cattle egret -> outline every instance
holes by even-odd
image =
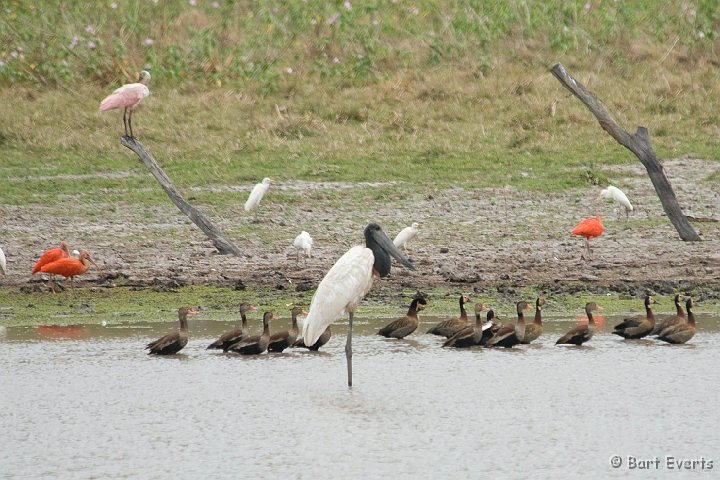
[[[146,345],[145,349],[149,350],[147,354],[160,355],[169,355],[177,353],[187,345],[188,341],[188,331],[187,316],[199,313],[195,310],[184,307],[178,309],[178,315],[180,327],[179,331],[172,332]]]
[[[151,78],[150,73],[144,70],[139,73],[138,83],[134,83],[126,84],[117,89],[103,100],[100,105],[100,111],[105,111],[118,108],[123,108],[123,120],[126,137],[134,138],[131,119],[134,108],[146,97],[150,94],[147,85]]]
[[[268,190],[272,181],[272,179],[266,177],[259,183],[254,186],[244,206],[245,211],[249,211],[257,207],[265,194]]]
[[[585,311],[588,318],[588,323],[574,327],[563,336],[556,341],[556,344],[568,344],[580,346],[591,339],[594,333],[595,325],[594,319],[592,313],[595,310],[600,310],[604,309],[593,302],[588,302],[585,307]]]
[[[307,258],[311,258],[311,252],[313,244],[313,240],[307,231],[302,231],[294,240],[293,244],[296,250],[296,263],[299,263],[299,258],[302,252],[305,262],[306,264]]]
[[[571,232],[571,234],[583,236],[585,241],[585,249],[589,257],[585,258],[585,253],[581,254],[581,259],[586,260],[592,260],[592,250],[590,249],[589,240],[599,236],[604,232],[604,226],[602,225],[600,216],[593,217],[589,217],[582,220]]]
[[[303,326],[303,336],[305,345],[313,345],[329,325],[346,313],[348,314],[348,332],[345,350],[347,362],[348,386],[352,386],[352,328],[353,316],[357,306],[372,286],[374,277],[385,277],[390,273],[391,265],[390,255],[409,268],[414,270],[414,266],[393,243],[377,224],[371,223],[364,229],[365,246],[355,246],[348,250],[331,268],[320,283],[312,299],[309,312]]]
[[[633,207],[625,193],[617,187],[611,185],[601,191],[598,197],[598,201],[602,198],[611,199],[615,202],[623,206],[626,212],[626,222],[629,218],[629,212],[633,211]]]
[[[417,235],[422,224],[415,222],[409,227],[407,227],[400,231],[393,241],[396,247],[404,249],[408,248],[407,247],[407,243],[411,240]]]
[[[0,250],[0,275],[5,275],[7,272],[6,261],[6,257],[1,247]]]

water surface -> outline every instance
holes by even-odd
[[[354,340],[355,387],[347,389],[344,349],[346,325],[335,325],[333,339],[318,353],[294,350],[251,358],[205,350],[206,345],[234,324],[202,320],[202,314],[191,319],[190,343],[178,356],[148,357],[142,346],[175,327],[164,323],[41,329],[30,327],[8,328],[0,338],[0,478],[238,478],[271,476],[290,478],[431,478],[477,478],[491,475],[501,478],[597,478],[632,476],[652,478],[669,473],[610,468],[610,455],[714,459],[713,477],[720,468],[717,444],[717,396],[720,330],[718,316],[700,316],[698,333],[688,346],[672,346],[651,340],[625,341],[606,332],[619,319],[611,318],[586,348],[556,347],[553,342],[574,323],[570,321],[546,321],[545,333],[535,344],[509,350],[452,350],[440,348],[440,338],[422,334],[433,321],[427,318],[414,335],[400,342],[373,335],[387,319],[357,319]]]

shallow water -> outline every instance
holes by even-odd
[[[143,354],[144,344],[174,328],[170,323],[62,328],[8,328],[0,338],[0,478],[202,478],[206,477],[375,478],[392,474],[392,478],[476,478],[492,474],[498,478],[599,478],[633,476],[655,478],[662,473],[627,469],[627,456],[661,459],[660,471],[666,474],[665,455],[714,461],[713,473],[720,469],[717,446],[717,396],[720,331],[720,317],[700,316],[697,335],[687,346],[669,346],[652,340],[626,341],[606,333],[618,318],[606,318],[604,329],[585,348],[556,347],[553,342],[574,323],[549,320],[543,336],[533,345],[512,349],[460,351],[440,348],[440,338],[417,333],[402,342],[373,335],[386,319],[357,320],[354,332],[354,388],[347,389],[344,349],[346,325],[336,324],[331,341],[318,353],[293,350],[252,358],[204,350],[206,345],[234,324],[201,320],[200,315],[190,320],[190,343],[178,356],[154,358]],[[611,469],[609,458],[621,454],[624,466]],[[434,320],[425,319],[418,330],[424,332]]]

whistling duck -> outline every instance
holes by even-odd
[[[228,348],[229,351],[245,355],[255,355],[264,353],[268,348],[270,336],[269,331],[269,321],[277,319],[271,311],[266,311],[263,316],[263,330],[261,335],[257,335],[246,337],[242,339]]]
[[[588,302],[585,307],[585,311],[588,318],[588,323],[574,327],[563,336],[556,341],[556,344],[570,344],[579,346],[591,339],[594,333],[595,323],[592,315],[592,311],[597,310],[602,310],[603,308],[599,306],[594,302]]]
[[[249,331],[247,327],[247,321],[246,312],[257,310],[257,307],[246,303],[242,303],[239,308],[241,316],[241,322],[242,320],[241,328],[228,331],[223,334],[214,342],[207,347],[207,349],[221,349],[225,352],[227,352],[229,347],[241,340],[249,334]]]
[[[419,323],[418,312],[426,308],[427,303],[426,299],[422,297],[413,299],[407,312],[406,316],[396,319],[378,331],[378,334],[387,338],[392,338],[401,339],[415,331]]]
[[[470,301],[469,297],[465,296],[459,296],[460,316],[457,318],[448,319],[441,322],[429,329],[426,333],[449,337],[455,334],[455,333],[468,325],[468,319],[464,304]]]
[[[272,334],[269,341],[268,350],[270,352],[281,352],[290,346],[294,344],[298,336],[299,330],[297,320],[298,315],[306,315],[309,313],[299,306],[294,306],[291,311],[292,326],[290,330],[283,331]]]
[[[615,326],[612,333],[620,336],[626,339],[640,339],[650,334],[655,326],[655,318],[650,306],[656,302],[651,295],[647,295],[644,302],[646,313],[645,317],[640,316],[638,317],[625,319],[623,322]]]
[[[655,326],[650,335],[658,335],[660,332],[673,325],[681,324],[686,322],[685,312],[683,311],[681,294],[676,294],[674,297],[674,301],[676,308],[676,315],[665,316],[656,320]]]
[[[526,325],[525,330],[525,334],[520,343],[528,344],[535,340],[542,334],[543,330],[541,309],[545,304],[545,299],[541,297],[536,299],[535,308],[535,314],[533,323]]]
[[[524,310],[532,308],[528,302],[524,301],[520,301],[516,304],[518,320],[516,325],[510,325],[501,327],[486,343],[486,347],[501,346],[506,348],[510,348],[520,343],[524,337],[525,333]]]
[[[687,319],[687,323],[680,323],[672,325],[659,333],[658,339],[673,344],[681,344],[685,343],[695,335],[696,331],[696,322],[694,313],[692,309],[695,305],[694,299],[690,298],[686,301]]]
[[[492,329],[494,325],[493,321],[495,317],[495,313],[492,309],[488,311],[486,321],[483,322],[480,312],[486,309],[485,304],[476,304],[475,308],[476,318],[475,325],[465,327],[449,338],[442,346],[444,347],[467,348],[476,345],[483,345],[493,336]]]
[[[313,345],[309,346],[305,345],[303,338],[296,340],[292,347],[295,348],[306,348],[312,351],[318,351],[320,347],[327,343],[331,337],[331,330],[329,325]]]
[[[178,308],[178,314],[180,327],[179,331],[172,332],[154,341],[147,344],[145,348],[149,350],[147,354],[166,355],[175,354],[184,348],[188,342],[188,331],[187,316],[199,313],[195,310],[184,307]]]

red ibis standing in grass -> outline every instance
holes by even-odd
[[[343,315],[348,314],[348,333],[345,349],[347,364],[348,386],[352,386],[352,328],[354,312],[361,301],[371,288],[375,277],[386,277],[391,271],[391,255],[407,267],[414,270],[413,264],[406,258],[377,224],[369,223],[364,230],[365,246],[355,246],[348,250],[331,268],[320,283],[312,299],[309,312],[303,326],[303,337],[306,345],[313,345],[331,323]]]
[[[89,253],[85,250],[81,250],[79,258],[67,257],[56,260],[41,267],[42,272],[47,273],[58,274],[71,279],[71,287],[74,292],[74,276],[84,274],[91,264],[98,268],[99,268],[91,258]]]
[[[589,217],[582,220],[571,232],[571,234],[583,236],[585,241],[585,252],[581,255],[581,259],[586,260],[592,260],[592,250],[590,249],[589,240],[600,236],[604,231],[604,227],[601,221],[600,215],[595,217]],[[587,253],[587,257],[585,257],[585,253]]]

